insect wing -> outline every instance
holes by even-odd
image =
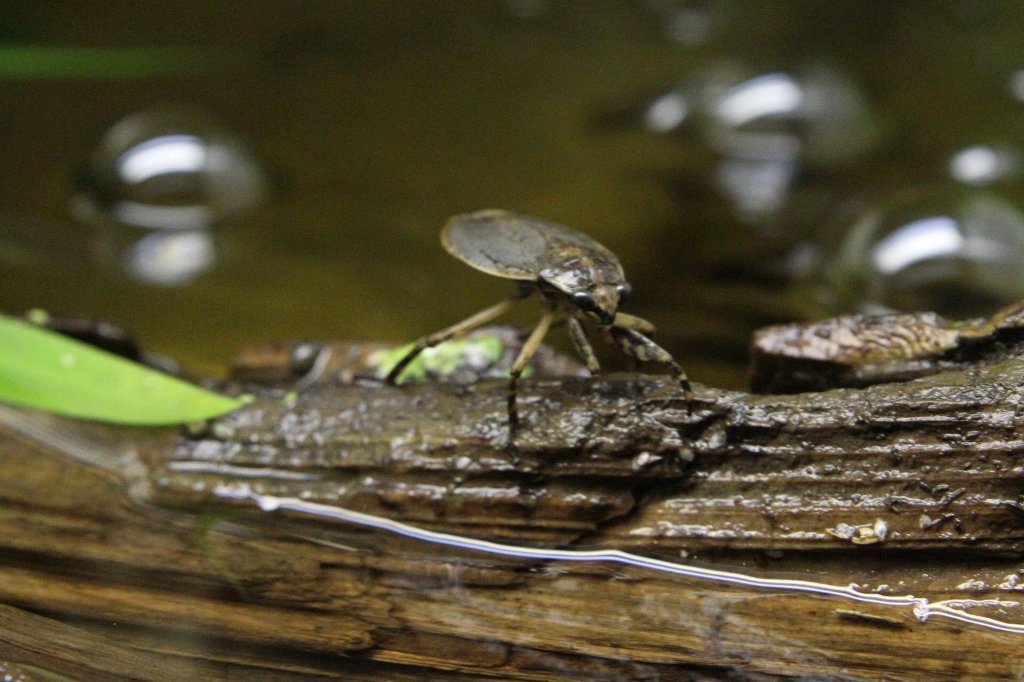
[[[535,222],[507,211],[489,210],[452,217],[445,226],[441,235],[442,244],[452,255],[473,267],[496,276],[514,279],[535,280],[540,269],[539,263],[547,248],[547,241],[543,232],[535,228]]]
[[[441,232],[442,245],[455,257],[478,269],[493,275],[515,279],[536,280],[541,271],[551,268],[558,269],[566,266],[573,256],[584,255],[600,267],[611,268],[621,280],[621,267],[616,257],[602,245],[583,234],[569,228],[550,222],[501,210],[487,210],[453,217]]]

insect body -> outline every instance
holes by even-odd
[[[513,296],[454,325],[417,340],[410,351],[390,371],[386,380],[393,383],[407,365],[423,350],[489,322],[507,311],[513,302],[538,291],[544,304],[541,319],[524,344],[510,371],[507,402],[510,433],[513,438],[519,422],[516,399],[519,376],[556,319],[567,323],[573,345],[590,370],[598,371],[599,364],[581,321],[587,319],[628,355],[642,362],[655,362],[668,366],[688,396],[691,388],[685,372],[670,354],[649,338],[655,329],[648,321],[618,311],[618,306],[631,292],[617,257],[605,247],[585,235],[558,224],[501,210],[485,210],[451,218],[441,232],[441,243],[450,254],[477,269],[492,275],[517,281],[520,285]]]

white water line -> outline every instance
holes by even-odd
[[[377,529],[422,541],[492,554],[532,559],[564,561],[593,561],[617,563],[699,579],[721,582],[756,588],[811,593],[891,607],[909,607],[916,618],[923,622],[932,616],[943,617],[988,629],[1024,635],[1024,624],[1012,623],[970,613],[965,610],[974,607],[1020,607],[1020,602],[994,599],[971,600],[967,599],[945,600],[932,603],[926,598],[909,595],[893,596],[860,592],[853,585],[841,586],[804,580],[756,577],[740,573],[687,565],[638,555],[615,549],[580,550],[535,548],[511,545],[428,530],[379,516],[290,497],[278,497],[256,493],[243,486],[225,484],[217,487],[214,492],[218,497],[253,500],[264,512],[289,511]]]

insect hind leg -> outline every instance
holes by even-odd
[[[485,309],[458,323],[416,340],[410,350],[391,368],[384,380],[390,384],[395,384],[402,371],[423,351],[476,328],[484,325],[498,317],[508,310],[512,303],[519,299],[519,296],[515,296]]]

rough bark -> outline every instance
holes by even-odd
[[[938,599],[1014,598],[1024,535],[1021,499],[1024,361],[1009,357],[909,382],[786,396],[761,396],[702,389],[688,402],[667,379],[630,373],[589,379],[535,379],[522,382],[523,429],[514,448],[507,447],[503,381],[457,386],[437,383],[392,387],[369,383],[319,383],[290,396],[282,386],[238,386],[257,394],[254,403],[197,434],[114,429],[5,410],[0,414],[0,516],[0,659],[29,677],[37,667],[70,676],[118,679],[312,679],[695,679],[728,675],[741,679],[798,676],[827,679],[1017,678],[1023,665],[1019,635],[938,619],[918,623],[909,610],[675,576],[630,566],[504,558],[284,512],[267,513],[225,491],[292,497],[368,512],[430,529],[533,547],[609,548],[761,575],[778,575]],[[1006,620],[1022,619],[1009,607],[973,611]]]

